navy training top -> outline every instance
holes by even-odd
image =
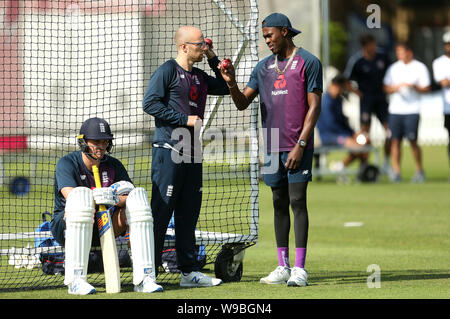
[[[216,56],[211,59],[207,62],[215,74],[215,77],[209,75],[201,69],[194,67],[191,72],[184,70],[173,58],[164,63],[152,74],[143,99],[143,108],[146,113],[155,117],[155,131],[153,143],[163,146],[166,142],[173,147],[183,139],[177,134],[172,134],[174,130],[180,127],[186,127],[189,131],[191,135],[191,146],[193,145],[194,137],[194,128],[186,126],[189,115],[197,115],[203,120],[205,110],[207,95],[229,95],[229,89],[218,68],[219,60]]]
[[[383,79],[388,68],[391,62],[388,56],[379,50],[373,60],[368,60],[364,58],[361,51],[350,58],[343,75],[348,79],[353,80],[358,84],[358,89],[366,96],[384,96],[385,94],[383,90]]]
[[[65,211],[66,200],[60,191],[65,187],[76,187],[83,186],[91,189],[95,188],[95,180],[92,171],[88,170],[83,161],[81,151],[80,150],[68,154],[61,158],[56,165],[54,187],[55,198],[54,211],[54,215],[57,215]],[[100,163],[99,167],[99,171],[102,187],[108,187],[113,184],[120,181],[125,181],[132,182],[125,168],[121,162],[115,158],[107,155],[105,155],[105,160]]]
[[[330,94],[327,91],[322,98],[322,104],[321,113],[318,120],[317,124],[317,128],[323,145],[336,145],[338,137],[348,137],[354,134],[353,129],[349,125],[347,117],[343,114],[342,105],[342,97],[332,98]]]

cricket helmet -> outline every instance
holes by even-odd
[[[114,138],[109,125],[107,121],[98,117],[94,117],[84,121],[80,129],[79,134],[77,137],[78,144],[81,150],[85,153],[89,153],[89,149],[87,145],[86,140],[108,140],[109,144],[106,150],[109,153],[112,149],[113,145],[112,141]]]

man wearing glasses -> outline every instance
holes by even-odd
[[[154,219],[155,251],[155,261],[157,266],[161,265],[161,258],[167,228],[172,215],[175,219],[176,248],[178,268],[181,272],[180,287],[218,286],[223,281],[200,273],[195,245],[195,228],[199,216],[202,198],[202,168],[199,135],[206,104],[207,95],[229,95],[229,89],[219,70],[220,61],[210,47],[206,43],[202,32],[197,27],[183,26],[176,31],[174,39],[177,50],[177,58],[166,61],[152,74],[143,99],[143,108],[146,113],[154,117],[156,127],[153,141],[151,174],[152,184],[151,206]],[[202,61],[205,54],[208,59],[208,63],[215,74],[214,78],[193,65]]]

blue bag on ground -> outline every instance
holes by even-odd
[[[60,274],[64,274],[64,262],[65,256],[63,252],[53,252],[50,248],[48,252],[39,254],[39,260],[41,261],[43,273],[51,275]],[[88,273],[96,273],[104,271],[103,266],[102,254],[101,250],[93,250],[89,252],[88,269]],[[45,237],[40,237],[35,239],[35,247],[47,247],[60,246],[60,244],[56,241],[52,235]],[[127,249],[118,249],[119,267],[131,267],[131,260]],[[46,211],[42,215],[43,222],[36,228],[35,232],[43,232],[50,231],[50,222],[47,218],[47,216],[52,217],[50,213]],[[119,240],[123,241],[121,236],[115,240]]]

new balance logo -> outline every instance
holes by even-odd
[[[305,175],[307,175],[309,172],[309,170],[303,170],[302,174]]]
[[[201,279],[196,277],[197,276],[194,276],[191,281],[195,283],[195,284],[199,284],[199,283]]]

